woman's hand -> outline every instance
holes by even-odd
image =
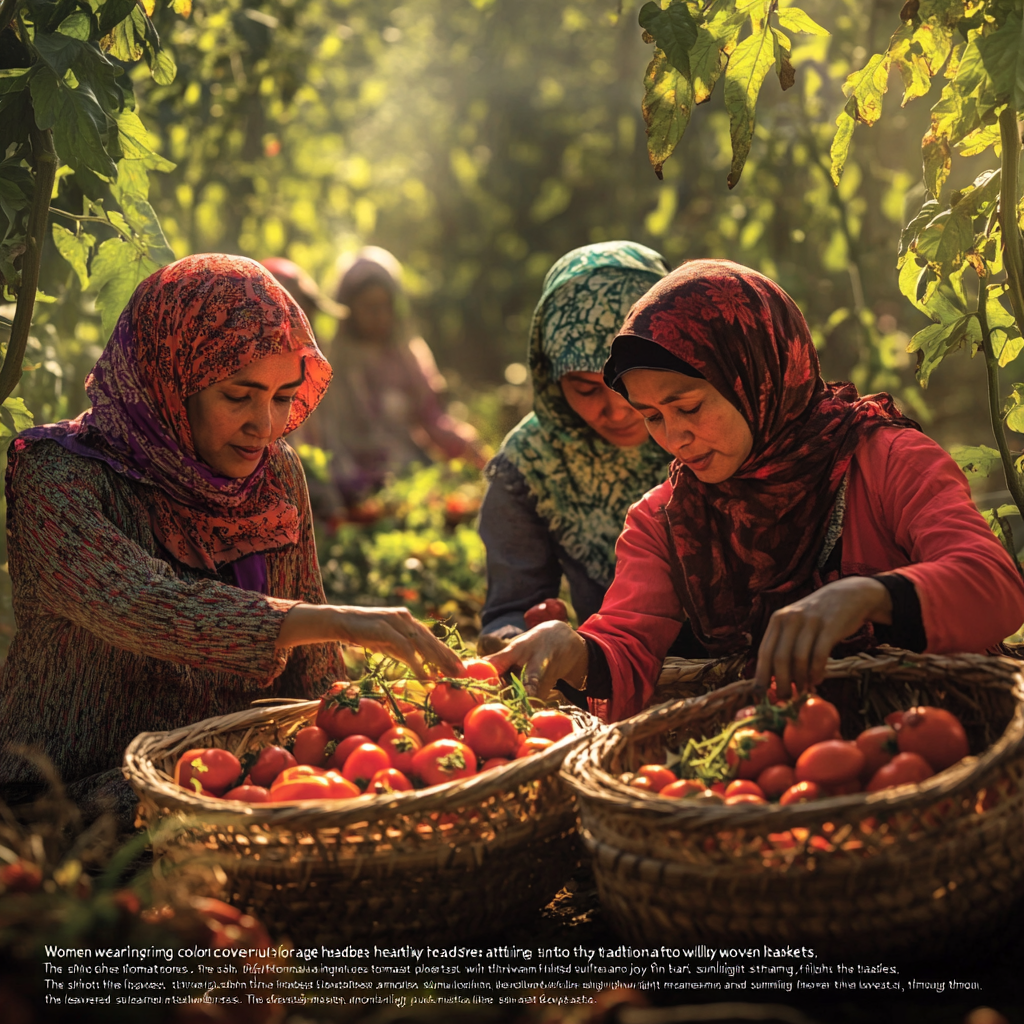
[[[773,674],[781,693],[793,681],[800,691],[823,681],[828,656],[836,644],[857,631],[866,621],[891,624],[892,604],[888,589],[871,577],[848,577],[823,586],[813,593],[775,612],[772,616],[759,649],[755,679],[762,685],[767,686]]]
[[[562,621],[549,621],[513,638],[506,648],[486,658],[501,674],[514,667],[525,667],[524,683],[529,694],[546,699],[558,679],[564,679],[571,685],[582,682],[587,672],[588,660],[586,641],[570,626]]]
[[[366,648],[404,662],[422,679],[438,674],[459,677],[464,673],[461,660],[403,607],[366,608],[349,606],[324,606],[301,604],[293,607],[285,617],[276,643],[280,648],[312,643],[336,641]]]

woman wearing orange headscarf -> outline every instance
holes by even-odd
[[[126,809],[131,797],[117,781],[123,748],[141,730],[161,730],[244,708],[257,696],[316,696],[345,673],[338,640],[386,652],[424,672],[428,663],[453,672],[458,660],[405,610],[325,606],[302,467],[283,437],[300,425],[320,400],[332,376],[302,311],[270,274],[253,260],[205,254],[171,263],[139,285],[85,386],[93,406],[76,419],[24,431],[11,446],[7,480],[9,563],[18,628],[0,686],[0,794],[13,801],[31,795],[40,778],[8,743],[40,745],[78,797],[105,789]]]

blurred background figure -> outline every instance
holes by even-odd
[[[297,264],[290,260],[282,257],[271,257],[262,261],[262,265],[268,270],[289,293],[306,315],[314,329],[316,314],[322,312],[340,320],[348,316],[348,309],[325,296],[311,276]]]
[[[324,507],[332,497],[337,510],[356,505],[381,487],[389,474],[398,474],[414,463],[428,463],[437,458],[466,458],[481,468],[485,461],[474,428],[446,413],[438,394],[446,387],[427,342],[412,332],[401,284],[401,265],[390,252],[370,245],[340,264],[341,276],[333,303],[321,295],[314,282],[291,261],[274,259],[264,263],[306,308],[328,312],[338,318],[338,328],[326,351],[335,376],[320,409],[303,432],[302,440],[330,452],[331,495],[313,496],[319,512],[329,518],[332,512]]]

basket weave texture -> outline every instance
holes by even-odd
[[[736,682],[702,696],[656,706],[597,735],[567,758],[562,774],[579,796],[582,837],[593,859],[601,901],[621,935],[639,943],[711,944],[719,947],[809,945],[823,955],[898,953],[909,957],[938,955],[990,930],[1024,892],[1024,684],[1019,661],[974,655],[930,656],[897,651],[878,657],[863,655],[831,663],[819,693],[839,707],[844,737],[881,723],[886,713],[919,705],[943,706],[958,715],[967,731],[972,756],[920,784],[793,805],[706,805],[647,796],[625,786],[618,775],[665,759],[666,750],[717,732],[742,708],[764,695],[752,680]]]
[[[573,708],[576,731],[543,752],[473,777],[419,791],[336,801],[308,801],[276,805],[252,805],[194,795],[173,783],[174,766],[185,749],[220,746],[238,755],[281,742],[314,719],[320,702],[261,708],[210,719],[174,731],[139,734],[125,752],[124,773],[140,799],[140,816],[149,824],[168,823],[179,827],[155,830],[154,852],[163,871],[205,859],[226,884],[215,894],[260,917],[274,936],[301,935],[303,944],[350,942],[372,937],[379,942],[487,934],[538,912],[567,880],[579,858],[574,796],[557,775],[565,755],[598,727],[597,719]]]

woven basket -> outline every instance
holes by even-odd
[[[315,718],[318,700],[237,712],[168,732],[139,734],[125,752],[124,772],[141,801],[141,817],[150,825],[168,821],[179,828],[157,830],[154,851],[164,872],[201,857],[211,859],[218,869],[207,873],[227,880],[217,895],[260,917],[274,936],[299,935],[305,944],[348,942],[372,936],[379,941],[484,934],[536,913],[557,892],[576,866],[579,854],[573,793],[557,777],[564,756],[597,728],[597,719],[573,708],[577,731],[543,752],[477,776],[424,790],[340,801],[308,801],[285,805],[250,805],[194,795],[175,784],[172,775],[178,757],[188,748],[224,747],[237,755],[282,741]]]
[[[603,732],[569,756],[561,773],[579,796],[582,836],[591,854],[602,903],[623,936],[638,943],[688,945],[703,941],[718,947],[807,944],[824,954],[937,955],[989,930],[1024,891],[1024,682],[1018,661],[973,655],[942,657],[895,652],[879,658],[863,655],[831,663],[819,692],[839,707],[844,736],[881,722],[888,712],[921,704],[945,707],[961,717],[974,755],[918,785],[793,805],[705,805],[643,796],[620,781],[619,774],[665,759],[666,747],[674,749],[691,737],[711,736],[763,693],[752,680],[737,682],[698,698],[659,705]]]

